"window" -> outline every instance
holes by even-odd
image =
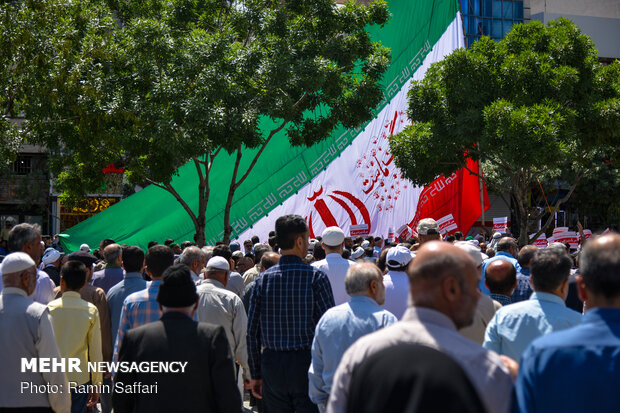
[[[32,172],[32,158],[29,156],[18,156],[17,160],[13,164],[12,169],[14,174],[19,175],[26,175]]]

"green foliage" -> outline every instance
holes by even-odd
[[[588,172],[593,153],[602,143],[616,149],[612,155],[617,157],[620,138],[620,65],[617,61],[607,66],[599,64],[593,42],[568,20],[559,19],[546,26],[539,22],[518,25],[499,43],[485,37],[473,44],[471,48],[458,50],[432,66],[422,81],[414,83],[409,93],[409,116],[413,123],[390,142],[397,164],[409,179],[420,185],[427,184],[440,174],[449,174],[465,166],[467,157],[483,161],[483,165],[492,166],[486,182],[496,189],[510,192],[517,205],[517,215],[522,217],[522,237],[527,220],[530,187],[539,180],[559,178],[575,184]],[[565,172],[573,173],[570,182]]]
[[[293,145],[310,145],[327,137],[337,126],[355,127],[372,117],[372,111],[383,97],[378,82],[390,63],[390,50],[370,40],[366,27],[386,24],[390,13],[382,0],[365,7],[351,2],[339,8],[330,0],[242,1],[190,0],[76,0],[54,0],[47,2],[1,3],[0,12],[2,16],[0,85],[3,89],[0,105],[4,114],[24,116],[27,120],[23,134],[32,142],[46,143],[56,158],[54,164],[63,188],[71,198],[95,188],[103,166],[112,162],[125,168],[132,182],[143,183],[145,179],[168,183],[178,167],[193,158],[222,149],[230,153],[263,145],[270,132],[258,129],[260,120],[269,117],[276,125],[283,124]]]

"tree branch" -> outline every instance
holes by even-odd
[[[541,229],[529,240],[531,241],[536,240],[549,226],[553,220],[555,215],[563,203],[569,200],[581,179],[586,175],[587,170],[583,170],[583,171],[579,173],[575,181],[566,195],[561,199],[557,201],[552,210],[544,226],[541,226]]]
[[[196,157],[192,157],[192,159],[194,162],[197,172],[199,178],[199,182],[202,183],[204,182],[205,177],[202,170],[201,166],[202,162]]]
[[[239,180],[233,184],[235,189],[239,187],[244,181],[248,176],[255,165],[258,159],[269,142],[273,136],[281,130],[289,122],[286,120],[284,120],[281,125],[277,128],[271,131],[267,139],[263,143],[261,147],[254,157],[251,163],[243,176]],[[241,153],[241,148],[239,148],[238,153]],[[236,170],[235,173],[236,176]]]
[[[464,169],[465,169],[470,173],[475,176],[479,177],[486,184],[498,190],[503,191],[510,191],[510,189],[508,188],[503,187],[493,182],[489,181],[483,176],[478,173],[475,172],[470,169],[465,164]]]
[[[175,197],[175,198],[182,206],[189,215],[193,222],[196,227],[197,224],[197,220],[196,216],[192,210],[189,206],[172,186],[171,184],[161,184],[149,178],[145,178],[147,182],[148,182],[168,192]]]
[[[213,154],[209,154],[209,162],[207,166],[207,173],[209,173],[213,164],[215,158],[219,153],[222,148],[221,145]]]

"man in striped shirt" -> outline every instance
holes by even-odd
[[[308,398],[308,378],[307,373],[311,360],[310,350],[316,325],[325,311],[335,304],[329,279],[324,273],[304,263],[303,259],[307,253],[309,233],[305,220],[298,215],[287,215],[277,219],[275,226],[277,243],[281,249],[282,256],[278,264],[270,268],[258,277],[250,295],[247,337],[252,391],[256,397],[262,397],[266,411],[279,411],[318,412],[317,407]]]

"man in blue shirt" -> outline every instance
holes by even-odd
[[[521,268],[520,272],[517,275],[517,286],[511,297],[512,303],[515,303],[528,300],[533,292],[530,282],[530,264],[539,248],[533,245],[526,245],[519,251],[517,260]]]
[[[385,301],[385,287],[383,283],[383,275],[376,265],[368,263],[360,263],[354,265],[348,270],[344,280],[346,293],[352,297],[349,302],[327,310],[317,325],[312,346],[312,363],[308,372],[309,382],[309,396],[313,403],[317,404],[321,413],[325,411],[335,372],[344,352],[360,337],[397,322],[397,318],[390,312],[380,307]]]
[[[103,253],[106,264],[105,269],[93,273],[92,284],[96,287],[102,288],[106,294],[109,292],[110,288],[120,282],[124,277],[124,271],[122,267],[123,263],[123,251],[120,245],[116,244],[110,244],[104,248]]]
[[[571,267],[571,260],[565,252],[552,249],[537,251],[531,263],[531,280],[534,287],[534,292],[530,299],[501,308],[497,311],[487,327],[483,347],[490,349],[507,356],[520,363],[523,353],[529,344],[535,339],[546,334],[575,326],[581,322],[581,314],[567,308],[564,302],[568,292],[569,275]]]
[[[483,264],[482,273],[482,279],[480,280],[479,287],[482,293],[489,294],[491,293],[485,284],[486,267],[492,262],[499,260],[504,260],[510,262],[515,268],[516,272],[521,272],[521,266],[515,257],[519,254],[518,246],[514,238],[508,237],[503,237],[497,245],[495,256],[489,259]]]
[[[120,323],[122,308],[124,299],[131,294],[146,288],[146,282],[143,278],[141,272],[144,262],[144,254],[141,248],[134,246],[126,248],[124,254],[118,244],[110,244],[103,250],[106,251],[106,260],[110,258],[109,265],[110,267],[100,271],[102,278],[99,278],[99,283],[107,284],[113,282],[112,280],[119,274],[124,274],[123,279],[108,289],[106,298],[108,302],[111,321],[111,337],[114,345],[117,335]],[[111,393],[102,392],[100,396],[103,413],[110,413],[112,409]],[[111,374],[107,372],[104,376],[104,384],[109,384],[111,381]],[[123,265],[127,272],[120,267],[115,266],[118,264]]]
[[[135,292],[140,291],[146,288],[146,282],[143,278],[141,272],[144,265],[144,254],[141,248],[132,245],[124,250],[122,263],[126,270],[123,280],[122,280],[110,288],[106,296],[110,308],[111,326],[111,335],[115,342],[120,322],[123,303],[126,297]],[[112,246],[110,244],[106,249]]]
[[[580,298],[586,303],[588,309],[580,325],[573,328],[547,335],[534,341],[524,353],[516,387],[516,411],[523,412],[582,412],[586,411],[607,412],[618,411],[620,406],[620,393],[618,389],[620,377],[620,236],[616,233],[602,236],[588,242],[582,252],[580,259],[580,274],[577,278],[577,285]],[[565,389],[560,394],[557,389]]]
[[[297,215],[286,215],[277,219],[275,224],[276,240],[282,255],[278,264],[268,269],[258,277],[252,290],[249,303],[247,339],[251,377],[250,386],[255,397],[262,397],[265,411],[317,412],[317,408],[308,397],[308,370],[311,360],[310,350],[316,325],[325,311],[335,304],[329,279],[324,273],[303,262],[309,246],[309,230],[304,219]]]

